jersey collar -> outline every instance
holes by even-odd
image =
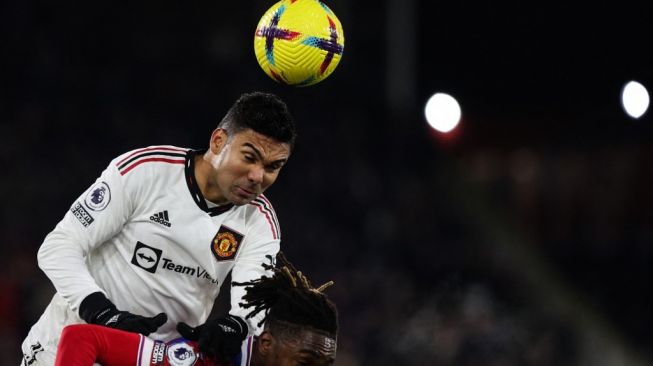
[[[231,203],[224,205],[209,208],[196,180],[194,167],[195,167],[194,159],[197,154],[202,154],[205,152],[201,150],[189,150],[186,155],[185,168],[186,183],[187,183],[191,196],[199,208],[206,212],[211,216],[216,216],[228,211],[235,205]]]

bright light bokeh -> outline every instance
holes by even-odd
[[[648,90],[641,84],[635,81],[629,81],[624,87],[622,91],[622,105],[626,113],[631,117],[636,119],[641,117],[647,110],[650,102]]]
[[[428,123],[431,127],[438,131],[445,133],[449,132],[455,128],[459,123],[461,118],[461,109],[459,104],[456,99],[449,95],[444,93],[437,93],[430,97],[425,106],[425,116]]]

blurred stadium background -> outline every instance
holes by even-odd
[[[327,0],[342,22],[347,36],[343,60],[330,78],[314,87],[295,89],[277,85],[260,70],[253,55],[252,38],[258,19],[274,1],[247,2],[140,2],[122,3],[13,1],[0,4],[2,48],[0,83],[0,201],[0,365],[18,365],[20,343],[55,291],[36,264],[36,249],[72,203],[114,156],[130,149],[158,143],[203,148],[217,121],[240,93],[255,90],[273,91],[286,99],[297,121],[300,137],[294,156],[269,194],[283,226],[283,250],[317,282],[335,279],[331,294],[340,308],[341,328],[338,365],[653,365],[653,304],[650,281],[653,277],[653,128],[650,113],[635,121],[625,115],[618,101],[621,88],[630,79],[653,86],[651,6],[644,2],[551,3],[547,2],[450,2],[415,0],[359,1]],[[430,95],[441,90],[455,96],[462,106],[463,122],[450,134],[435,133],[426,124],[422,108]]]

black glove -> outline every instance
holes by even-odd
[[[146,317],[134,314],[124,311],[117,310],[116,306],[100,292],[89,294],[81,303],[79,312],[81,318],[88,323],[101,325],[112,328],[148,335],[155,331],[167,321],[167,316],[164,312],[152,317]]]
[[[242,342],[244,341],[248,333],[248,327],[244,320],[239,317],[228,315],[223,317],[208,320],[203,324],[194,328],[183,322],[178,323],[177,329],[181,336],[189,340],[198,341],[200,351],[222,363],[229,363],[240,351]]]

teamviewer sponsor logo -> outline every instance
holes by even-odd
[[[171,223],[169,220],[168,212],[169,211],[165,210],[160,212],[154,214],[154,215],[150,216],[150,220],[158,223],[168,227],[171,227]]]
[[[203,279],[208,281],[215,285],[219,285],[218,280],[214,279],[207,271],[200,266],[192,267],[181,264],[176,263],[171,259],[163,257],[162,259],[163,263],[161,266],[162,269],[200,279]]]
[[[171,259],[162,256],[163,251],[159,249],[149,246],[139,241],[137,241],[131,263],[136,266],[141,268],[151,273],[155,273],[158,267],[160,270],[158,275],[162,274],[161,270],[172,272],[176,274],[195,278],[209,282],[217,286],[220,285],[218,280],[213,278],[205,269],[200,266],[190,266],[179,263]]]
[[[155,248],[149,246],[141,242],[137,242],[134,253],[131,263],[151,273],[155,273],[157,267],[160,260],[162,254],[162,250]]]

